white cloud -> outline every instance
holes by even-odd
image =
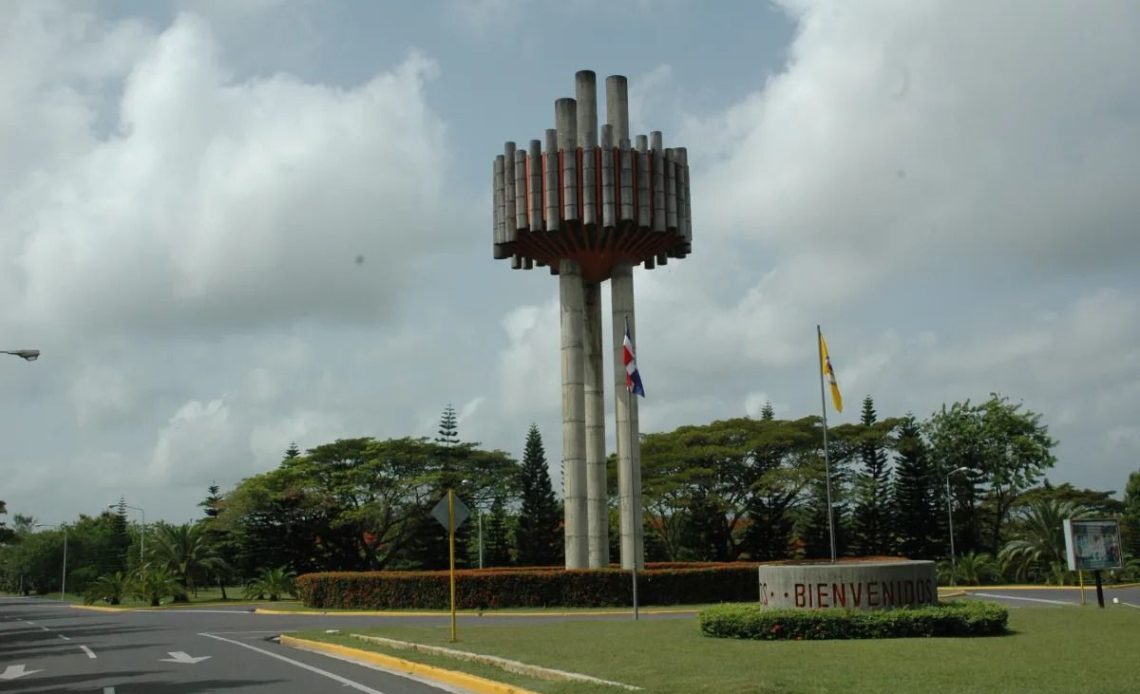
[[[182,15],[148,46],[127,73],[113,131],[102,137],[91,128],[92,106],[51,130],[73,145],[45,170],[20,177],[0,207],[9,242],[22,238],[16,269],[23,278],[22,314],[32,319],[93,329],[165,330],[190,324],[251,325],[318,315],[329,318],[373,318],[391,313],[406,282],[409,259],[425,252],[447,215],[440,188],[446,166],[443,123],[424,104],[424,87],[437,71],[434,63],[414,53],[395,69],[349,89],[309,84],[284,74],[238,81],[226,73],[208,25],[195,15]]]

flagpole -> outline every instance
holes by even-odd
[[[633,389],[629,383],[627,374],[627,456],[629,461],[628,478],[632,481],[635,463],[633,453],[633,419],[632,415]],[[639,529],[635,526],[633,530],[633,546],[631,568],[633,615],[635,621],[639,620],[637,573],[638,545]],[[629,326],[629,321],[627,316],[626,321],[626,334],[630,336],[631,344],[633,339]],[[630,508],[631,516],[636,520],[639,515],[636,509]]]
[[[832,502],[831,483],[827,434],[826,401],[824,387],[824,374],[823,347],[821,329],[817,323],[817,346],[819,358],[819,370],[823,439],[823,453],[825,465],[827,504],[828,526],[829,532],[831,561],[836,562],[836,542],[833,517],[834,511]]]

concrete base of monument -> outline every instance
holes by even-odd
[[[878,560],[830,563],[811,561],[761,565],[758,570],[760,603],[773,608],[834,609],[883,609],[938,604],[935,562],[929,561],[882,559]]]

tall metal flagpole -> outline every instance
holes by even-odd
[[[637,562],[639,554],[638,540],[639,534],[636,527],[633,534],[633,556],[631,565],[632,571],[632,587],[633,609],[634,621],[639,620],[638,588],[637,577]],[[633,458],[632,433],[632,426],[627,427],[628,432],[629,460],[630,470],[629,472],[631,480],[636,463]],[[632,388],[627,386],[627,412],[632,422]],[[634,513],[635,519],[638,514]]]
[[[817,346],[819,357],[819,369],[823,438],[823,452],[825,464],[828,524],[830,540],[831,561],[836,562],[836,543],[834,525],[834,510],[832,502],[831,482],[827,436],[826,401],[824,387],[824,368],[822,335],[820,327],[817,323]]]

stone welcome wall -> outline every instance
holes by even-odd
[[[880,562],[821,564],[761,565],[758,570],[761,604],[775,608],[832,609],[880,609],[937,604],[937,588],[935,564],[931,561],[913,561],[901,560],[896,562]]]

